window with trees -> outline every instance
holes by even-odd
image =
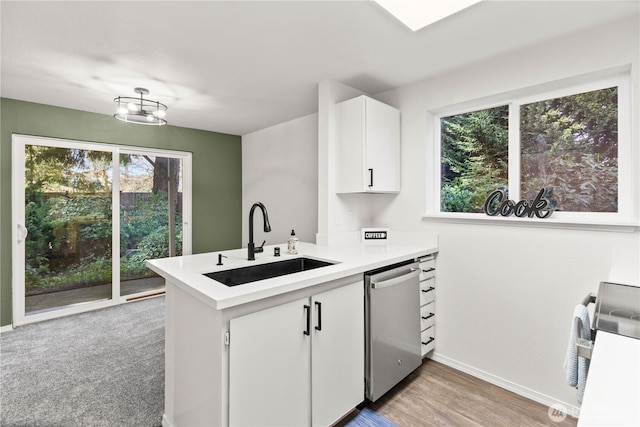
[[[567,221],[608,222],[629,222],[633,221],[630,169],[629,105],[628,86],[626,79],[622,77],[553,92],[547,92],[525,98],[512,98],[485,108],[469,108],[461,113],[439,115],[436,121],[440,167],[438,205],[441,214],[467,214],[482,213],[485,200],[494,190],[501,190],[512,200],[534,200],[542,188],[556,215]]]

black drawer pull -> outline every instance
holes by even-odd
[[[428,345],[436,339],[434,337],[430,337],[430,339],[426,342],[422,342],[422,344],[426,346],[427,345]]]
[[[426,316],[422,316],[422,319],[426,320],[434,316],[435,315],[434,313],[430,313],[430,314]]]
[[[435,271],[435,268],[433,267],[431,268],[424,270],[426,269],[422,269],[422,271],[426,273],[428,272]]]
[[[434,290],[436,289],[433,287],[429,287],[429,288],[425,290],[422,290],[420,291],[426,293]]]

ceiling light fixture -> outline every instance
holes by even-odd
[[[150,93],[147,89],[138,87],[133,90],[141,96],[139,98],[129,97],[117,97],[113,100],[117,105],[117,109],[114,117],[119,120],[129,123],[163,126],[168,122],[163,118],[166,116],[167,106],[159,102],[143,98]]]

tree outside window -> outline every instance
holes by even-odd
[[[522,105],[520,111],[521,171],[521,194],[523,199],[532,199],[542,187],[553,192],[547,196],[556,204],[555,210],[575,212],[618,212],[618,116],[617,87],[604,89]]]
[[[506,189],[508,185],[508,105],[441,118],[441,212],[481,212],[486,196],[496,189]]]
[[[486,196],[497,189],[507,192],[510,186],[520,199],[533,200],[541,188],[545,188],[547,197],[557,211],[618,213],[618,86],[549,99],[520,105],[516,124],[520,124],[517,139],[509,141],[509,104],[440,118],[441,169],[440,212],[481,213]],[[509,166],[520,172],[520,182],[508,183]],[[519,153],[517,166],[508,164],[510,150]]]

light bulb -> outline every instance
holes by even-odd
[[[138,107],[135,103],[131,102],[130,101],[127,105],[127,109],[132,112],[136,112],[138,111]]]
[[[155,110],[153,113],[156,117],[161,118],[165,117],[166,113],[166,111],[162,110]]]
[[[127,107],[123,105],[120,105],[117,110],[117,113],[120,115],[124,115],[128,114],[129,111]]]

